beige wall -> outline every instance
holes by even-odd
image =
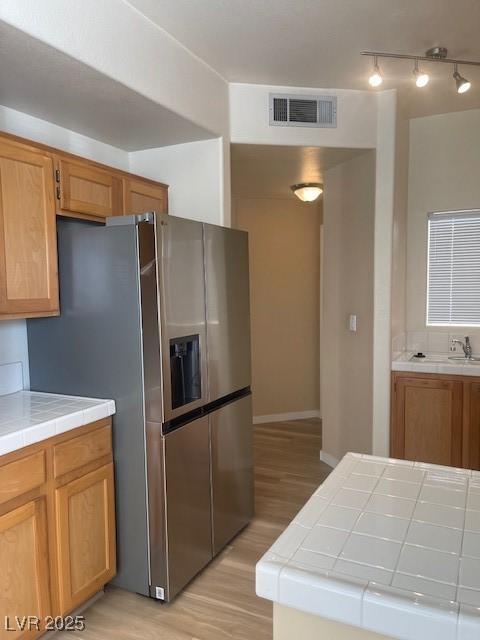
[[[414,119],[410,121],[410,151],[408,197],[407,274],[407,331],[421,331],[426,329],[426,276],[427,254],[427,214],[432,211],[459,209],[480,208],[480,110],[472,110]],[[445,328],[429,328],[429,330],[449,331]],[[473,330],[468,332],[480,333],[479,329]]]
[[[319,410],[319,339],[320,223],[321,211],[318,204],[307,204],[291,199],[233,197],[233,226],[249,232],[251,294],[253,415],[255,416]]]
[[[392,287],[391,310],[391,323],[393,344],[394,350],[403,350],[404,336],[406,329],[406,258],[408,190],[409,142],[409,121],[399,113],[397,120],[395,159],[395,180],[392,247]]]
[[[375,208],[375,152],[370,151],[365,154],[331,169],[325,173],[324,220],[323,295],[321,329],[321,398],[323,425],[323,437],[322,456],[328,461],[326,455],[338,460],[348,451],[372,453],[373,363],[373,267]],[[357,314],[357,333],[349,332],[348,319],[350,314]]]

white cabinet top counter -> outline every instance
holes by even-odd
[[[480,638],[480,472],[350,453],[343,459],[256,566],[256,594],[282,605],[403,640],[472,640]]]
[[[27,391],[20,391],[6,395],[0,396],[0,456],[5,454],[95,421],[115,414],[115,402],[111,400],[97,399]]]
[[[476,360],[468,361],[467,359],[453,355],[443,354],[428,354],[423,358],[416,358],[413,352],[403,352],[392,360],[392,371],[402,371],[418,373],[426,373],[467,376],[475,376],[480,377],[480,360]]]

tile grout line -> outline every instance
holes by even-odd
[[[355,521],[355,522],[349,532],[348,535],[337,556],[333,569],[334,571],[336,565],[340,559],[340,557],[343,552],[345,547],[350,539],[354,529],[364,511],[360,508],[360,512]],[[377,476],[377,480],[374,486],[371,490],[367,502],[365,503],[365,507],[367,505],[374,492],[374,490],[378,484],[382,476],[384,471],[383,471],[381,475]],[[354,473],[351,471],[348,477],[349,477]],[[368,587],[369,582],[368,580],[367,585]],[[384,464],[384,470],[386,468]],[[363,602],[363,596],[362,598],[362,604]],[[356,468],[356,464],[354,468]],[[363,605],[362,610],[363,612]]]
[[[414,507],[412,511],[407,529],[402,543],[400,549],[396,564],[393,570],[391,580],[389,586],[393,587],[393,582],[399,566],[401,557],[406,544],[407,538],[413,521],[413,516],[415,512],[417,505],[419,501],[419,497],[424,486],[427,473],[423,470],[423,475],[419,490],[415,502]],[[413,466],[412,469],[416,469]]]
[[[460,549],[457,576],[456,600],[459,604],[459,610],[460,608],[459,596],[460,584],[460,574],[462,562],[462,554],[465,535],[468,499],[470,490],[470,476],[467,480],[467,487],[465,496],[463,528]]]

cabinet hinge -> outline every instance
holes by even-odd
[[[55,181],[58,183],[60,183],[60,171],[61,170],[57,169],[55,171]]]
[[[56,196],[59,201],[61,196],[60,192],[60,188],[58,185],[56,188]]]

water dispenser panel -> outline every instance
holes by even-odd
[[[171,397],[172,409],[176,409],[201,398],[201,370],[200,355],[199,334],[171,339],[170,344]]]

